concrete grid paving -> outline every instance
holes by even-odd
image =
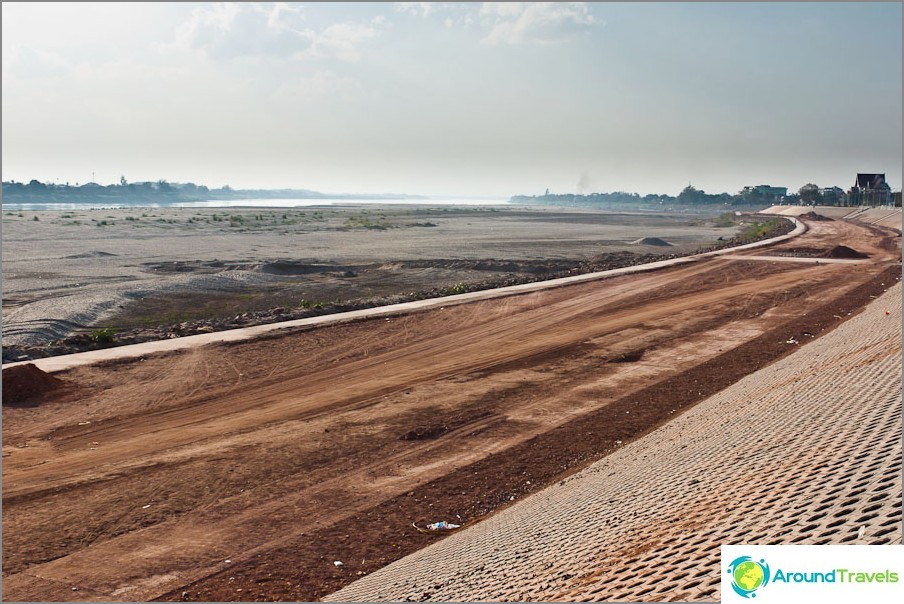
[[[720,599],[720,544],[902,544],[902,428],[901,283],[897,283],[860,313],[824,337],[714,395],[666,425],[561,482],[524,499],[480,523],[410,555],[324,598],[333,601],[707,601]]]

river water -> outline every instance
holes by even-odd
[[[84,201],[69,203],[3,203],[2,207],[4,211],[60,211],[98,209],[141,208],[217,208],[240,207],[273,208],[356,205],[406,205],[410,206],[463,205],[485,206],[490,205],[510,205],[507,198],[489,198],[440,197],[421,199],[395,199],[389,198],[367,199],[349,198],[307,199],[303,198],[214,200],[168,203],[117,203]]]

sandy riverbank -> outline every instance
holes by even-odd
[[[479,207],[361,205],[317,208],[141,208],[3,213],[3,341],[6,360],[14,360],[17,348],[43,346],[76,333],[105,328],[119,331],[211,319],[233,320],[278,308],[281,312],[316,311],[335,304],[361,304],[363,300],[397,301],[416,294],[443,293],[561,275],[604,257],[627,264],[660,256],[681,255],[731,236],[737,231],[701,216],[603,213],[586,210],[513,206]],[[671,247],[633,243],[648,236],[669,241]]]

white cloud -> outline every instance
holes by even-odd
[[[333,56],[346,61],[356,61],[360,59],[362,53],[361,48],[365,43],[378,35],[378,24],[364,25],[350,23],[339,23],[328,27],[322,32],[314,36],[311,53],[317,56]]]
[[[396,2],[394,5],[396,12],[406,13],[425,18],[436,15],[455,13],[469,12],[473,10],[474,4],[465,2],[454,2],[450,3],[438,2]]]
[[[193,10],[188,21],[177,29],[177,46],[199,51],[211,58],[230,59],[245,57],[279,57],[286,58],[303,52],[311,46],[312,33],[304,27],[304,17],[300,10],[291,8],[279,3],[268,7],[258,4],[221,3],[202,6]]]
[[[485,2],[481,4],[480,12],[481,16],[490,15],[506,18],[518,17],[524,10],[527,3],[519,2]]]
[[[471,26],[476,20],[489,32],[482,41],[488,44],[518,44],[522,43],[551,44],[562,42],[596,23],[585,2],[485,2],[479,5],[471,3],[411,2],[395,2],[396,11],[426,18],[436,17],[440,19],[446,28]]]
[[[423,17],[427,17],[436,10],[436,3],[430,2],[396,2],[394,5],[396,11],[401,12],[410,13],[415,15],[419,14]]]
[[[483,24],[492,28],[483,41],[488,44],[516,44],[525,43],[552,44],[561,42],[595,24],[594,18],[589,12],[585,2],[558,3],[554,2],[487,2],[482,5],[479,14]]]
[[[310,56],[333,57],[347,61],[357,61],[362,55],[362,46],[378,35],[387,22],[384,17],[375,17],[369,24],[335,23],[320,31],[307,26],[301,7],[280,2],[271,4],[249,3],[222,3],[207,5],[194,9],[189,20],[178,28],[176,47],[193,50],[215,59],[297,59]]]

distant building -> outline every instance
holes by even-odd
[[[846,196],[843,190],[840,187],[834,186],[820,189],[821,201],[822,205],[837,206],[846,205]]]
[[[777,203],[782,201],[787,195],[787,187],[775,187],[768,185],[757,185],[755,186],[745,186],[741,192],[742,196],[747,199],[769,202],[773,202]]]
[[[848,194],[850,205],[865,205],[869,206],[890,205],[893,200],[891,189],[885,180],[885,174],[871,173],[858,173],[855,183]]]

